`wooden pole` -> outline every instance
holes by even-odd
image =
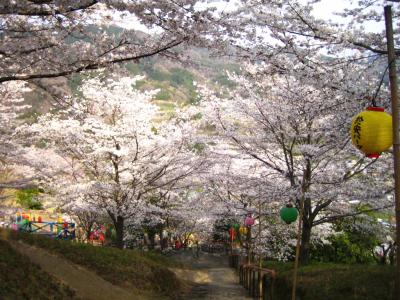
[[[395,183],[395,201],[396,223],[396,228],[397,260],[395,282],[395,300],[400,300],[400,245],[400,182],[400,149],[399,126],[399,115],[398,92],[396,69],[396,63],[395,65],[396,55],[394,47],[393,31],[391,6],[387,5],[384,9],[386,32],[389,70],[389,74],[391,97],[393,142],[394,171]]]
[[[260,249],[259,258],[259,269],[258,278],[258,282],[259,298],[262,299],[262,281],[261,277],[262,259],[261,251]],[[259,205],[258,209],[259,219],[258,233],[259,237],[259,246],[261,250],[261,241],[262,243],[261,234],[262,230],[261,215],[262,211],[261,206],[261,199],[259,199]]]
[[[296,296],[297,278],[298,269],[300,252],[301,239],[302,227],[303,220],[304,200],[304,195],[303,195],[300,200],[299,225],[298,223],[298,227],[297,238],[296,252],[294,270],[293,274],[293,278],[292,293],[291,300],[296,300]]]
[[[246,226],[247,228],[247,251],[248,255],[247,260],[247,264],[250,265],[251,263],[251,245],[252,247],[251,242],[252,237],[251,232],[251,226]]]

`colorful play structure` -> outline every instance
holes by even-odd
[[[36,217],[29,214],[21,213],[17,212],[16,215],[15,222],[11,226],[13,230],[30,233],[33,233],[51,236],[52,237],[58,239],[70,240],[75,239],[75,223],[64,221],[60,216],[56,222],[52,221],[43,221],[41,216]]]

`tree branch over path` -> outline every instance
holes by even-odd
[[[77,73],[87,70],[94,70],[102,68],[109,64],[125,62],[138,60],[144,58],[153,56],[175,47],[183,43],[188,38],[182,38],[184,39],[175,40],[159,48],[157,48],[146,53],[130,56],[120,58],[110,59],[103,61],[95,62],[79,67],[57,72],[46,73],[26,74],[7,76],[0,77],[0,83],[8,81],[17,80],[27,80],[45,78],[51,78],[70,75],[70,74]],[[98,56],[101,57],[102,55]]]
[[[36,1],[17,0],[19,1],[28,3],[29,2],[33,2],[34,4],[24,6],[17,7],[13,7],[7,4],[8,1],[6,0],[6,3],[0,6],[0,15],[9,15],[30,16],[34,16],[38,17],[43,16],[50,16],[63,15],[74,12],[87,9],[95,5],[100,2],[97,0],[88,0],[83,2],[73,3],[76,1],[64,0],[64,6],[61,6],[61,9],[56,9],[52,10],[50,5],[55,1]]]

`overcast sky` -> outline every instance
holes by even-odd
[[[347,0],[322,0],[320,3],[316,4],[313,13],[315,17],[327,20],[331,19],[336,22],[343,23],[347,20],[342,19],[335,15],[335,12],[340,12],[344,9],[354,7],[357,5],[357,1]],[[118,15],[114,14],[113,16],[114,22],[117,25],[129,29],[134,29],[144,31],[149,33],[154,32],[154,30],[150,31],[144,26],[138,23],[136,18],[133,16],[130,17],[126,16],[122,17]],[[219,12],[227,12],[231,11],[235,9],[235,4],[238,0],[231,0],[228,2],[220,0],[209,1],[208,6],[212,6],[217,8]],[[373,32],[381,32],[384,27],[383,23],[379,24],[375,22],[371,22],[365,26],[365,30]],[[384,5],[389,2],[382,0],[380,6],[379,4],[378,10],[382,10],[382,15]],[[204,5],[198,5],[198,9],[203,9],[207,6],[203,4]],[[307,0],[300,0],[305,2]],[[399,5],[395,4],[391,3],[394,5]]]

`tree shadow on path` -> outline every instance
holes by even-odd
[[[189,293],[183,298],[189,300],[205,299],[226,300],[252,299],[247,293],[247,292],[238,282],[238,277],[234,270],[228,266],[228,258],[224,255],[201,252],[199,258],[193,256],[190,251],[183,251],[175,255],[175,259],[190,267],[191,269],[173,270],[180,279],[190,281],[193,285],[193,286]]]

